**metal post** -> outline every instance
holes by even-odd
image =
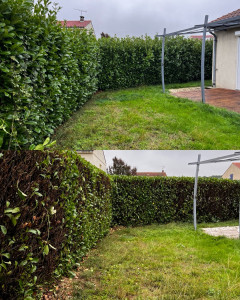
[[[161,65],[162,81],[162,88],[164,94],[165,92],[165,88],[164,73],[164,62],[165,46],[165,42],[166,28],[164,28],[164,30],[162,40],[162,52]]]
[[[205,103],[205,70],[205,53],[206,35],[208,19],[208,15],[206,15],[205,18],[203,34],[202,44],[202,48],[201,65],[201,86],[202,98],[202,102]]]
[[[194,187],[194,191],[193,208],[193,212],[194,226],[195,231],[197,228],[197,222],[196,205],[197,191],[198,181],[199,167],[201,158],[201,154],[199,154],[198,157],[198,161],[196,169],[195,182]]]
[[[214,33],[213,36],[214,36],[213,47],[213,76],[212,81],[213,81],[212,83],[213,87],[216,87],[216,59],[217,43],[217,37]]]

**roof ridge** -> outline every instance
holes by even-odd
[[[240,16],[240,9],[236,9],[238,10],[235,10],[218,18],[210,22],[213,23],[211,22],[216,22],[218,21],[227,19],[235,17]]]

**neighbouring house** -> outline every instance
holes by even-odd
[[[82,157],[86,160],[92,164],[105,172],[107,171],[106,165],[106,161],[105,157],[104,152],[103,150],[77,150],[76,152]]]
[[[154,176],[166,177],[167,175],[165,171],[163,169],[162,172],[138,172],[137,171],[136,176],[141,176],[156,177]]]
[[[223,25],[214,28],[214,33],[216,37],[216,87],[236,90],[240,90],[240,21],[240,8],[219,18],[209,23],[221,21],[228,21],[227,25],[223,23]]]
[[[59,21],[62,26],[66,26],[68,28],[73,28],[77,27],[75,28],[86,29],[88,31],[93,31],[94,35],[95,34],[94,29],[92,23],[92,21],[90,20],[86,20],[85,21],[84,16],[80,16],[80,20],[78,21]]]
[[[203,38],[203,36],[201,35],[194,35],[190,36],[191,39],[195,39],[202,40]],[[213,40],[213,35],[206,35],[206,40]]]
[[[232,163],[229,167],[224,173],[222,176],[222,178],[226,179],[239,180],[240,180],[240,163],[234,163],[236,162]]]

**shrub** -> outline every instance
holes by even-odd
[[[32,295],[34,285],[64,274],[71,274],[71,269],[76,266],[81,259],[96,242],[107,233],[111,222],[111,216],[110,181],[108,176],[103,172],[92,166],[76,154],[69,152],[14,151],[5,151],[0,159],[0,184],[1,188],[0,204],[0,298],[13,300],[16,296],[25,297]]]
[[[1,105],[0,124],[0,149],[28,148],[30,144],[37,144],[42,142],[45,138],[53,133],[55,128],[66,120],[77,109],[86,102],[97,89],[98,50],[96,38],[92,35],[83,30],[66,28],[59,25],[56,19],[57,9],[49,9],[50,0],[40,0],[34,5],[32,0],[6,0],[0,2],[0,92]]]
[[[103,90],[133,87],[146,84],[161,84],[161,61],[162,41],[158,38],[151,39],[149,36],[138,38],[134,37],[118,38],[103,38],[98,40],[100,51],[101,70],[99,74],[99,89]],[[202,41],[191,39],[187,39],[183,37],[166,38],[165,55],[165,79],[166,83],[179,83],[191,81],[200,80],[201,76],[201,51]],[[211,68],[212,62],[212,41],[206,41],[206,68],[205,73],[206,79],[210,79],[212,70]]]
[[[113,176],[114,182],[112,189],[113,215],[113,224],[126,225],[141,225],[150,224],[155,222],[160,223],[165,223],[175,221],[190,221],[193,217],[193,196],[194,178],[160,177],[148,178],[150,177],[124,176]],[[223,221],[233,219],[238,217],[239,202],[240,196],[240,182],[222,179],[199,178],[199,184],[197,198],[197,213],[199,222],[204,221],[208,222],[213,221]]]

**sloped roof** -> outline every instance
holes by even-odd
[[[161,172],[137,172],[136,175],[139,176],[149,176],[151,177],[156,176],[160,176],[165,177],[168,175],[163,171]]]
[[[240,168],[240,163],[234,163],[236,162],[232,163],[237,167]]]
[[[78,28],[84,28],[89,24],[92,22],[90,20],[86,20],[84,21],[59,21],[62,26],[65,26],[71,28],[77,27]]]
[[[210,22],[214,22],[224,20],[231,18],[240,16],[240,9],[239,9],[237,10],[236,10],[223,16],[216,19]]]

